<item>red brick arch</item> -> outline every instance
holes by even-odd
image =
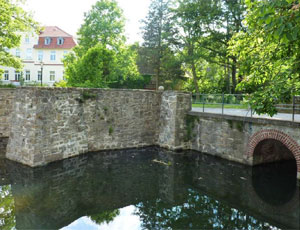
[[[295,140],[285,133],[281,131],[273,129],[266,129],[257,132],[250,137],[247,148],[247,156],[249,157],[253,157],[254,151],[257,145],[262,141],[268,139],[273,139],[279,141],[283,144],[291,151],[295,158],[297,163],[297,168],[298,174],[300,171],[300,147],[298,143]]]

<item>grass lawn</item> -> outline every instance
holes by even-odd
[[[224,104],[224,108],[233,109],[248,109],[248,105],[245,104],[241,105],[235,104],[237,105],[228,104]],[[222,104],[205,104],[205,108],[220,108],[220,109],[222,108]],[[202,108],[203,106],[203,104],[192,104],[192,107],[198,108]]]

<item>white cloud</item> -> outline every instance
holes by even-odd
[[[107,224],[106,223],[99,225],[93,222],[90,218],[86,217],[82,217],[74,221],[74,222],[67,226],[61,229],[62,230],[115,230],[140,230],[141,220],[140,222],[139,216],[135,215],[134,216],[135,206],[131,205],[124,208],[120,209],[120,214],[116,217],[115,217],[113,221]]]

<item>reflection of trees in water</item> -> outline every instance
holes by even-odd
[[[145,229],[234,229],[238,230],[247,229],[254,229],[258,230],[263,229],[278,229],[275,227],[271,226],[267,223],[260,221],[253,217],[248,215],[244,212],[230,207],[230,206],[204,195],[202,195],[191,189],[189,189],[187,198],[185,203],[172,207],[167,203],[160,199],[150,201],[142,202],[136,205],[137,209],[135,214],[139,216],[142,223],[142,228]]]
[[[117,217],[120,213],[121,212],[117,209],[112,211],[107,211],[97,214],[96,214],[89,216],[92,221],[99,225],[103,224],[104,223],[108,224],[109,223],[113,221],[115,217]]]
[[[13,196],[11,190],[11,186],[9,185],[0,186],[0,229],[4,230],[8,230],[15,229],[16,220],[15,219],[15,212],[14,201]]]

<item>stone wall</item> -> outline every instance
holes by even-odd
[[[162,92],[142,90],[119,90],[64,88],[33,88],[27,87],[17,89],[13,112],[13,121],[6,155],[9,159],[33,166],[43,165],[53,161],[60,160],[90,151],[96,151],[108,149],[120,149],[156,145],[160,145],[172,148],[180,147],[183,134],[185,132],[183,118],[190,108],[190,94],[166,91]]]
[[[9,137],[11,120],[12,105],[14,101],[15,95],[14,96],[15,89],[6,89],[4,88],[0,90],[0,138],[5,137]]]
[[[300,180],[300,123],[294,122],[255,118],[233,116],[216,114],[190,112],[189,115],[194,119],[190,119],[192,124],[191,127],[192,131],[190,142],[190,148],[198,151],[207,153],[230,160],[251,165],[262,163],[277,161],[281,159],[292,158],[296,160],[298,169],[298,177]],[[273,149],[266,154],[254,159],[254,150],[260,142],[268,139],[276,140],[280,142],[288,148],[292,152],[293,156],[287,156],[284,151],[276,151]],[[282,152],[282,155],[275,154],[279,152]],[[274,143],[270,141],[269,145]]]
[[[4,158],[8,141],[9,133],[10,135],[11,121],[11,117],[13,106],[12,107],[14,100],[15,96],[14,91],[15,93],[15,89],[5,89],[5,88],[0,90],[0,158]]]
[[[186,130],[185,123],[187,112],[191,110],[191,98],[186,94],[174,92],[170,92],[170,93],[162,95],[162,101],[160,114],[160,118],[161,124],[159,128],[159,135],[158,144],[163,147],[170,149],[187,149],[185,138],[186,134]]]

